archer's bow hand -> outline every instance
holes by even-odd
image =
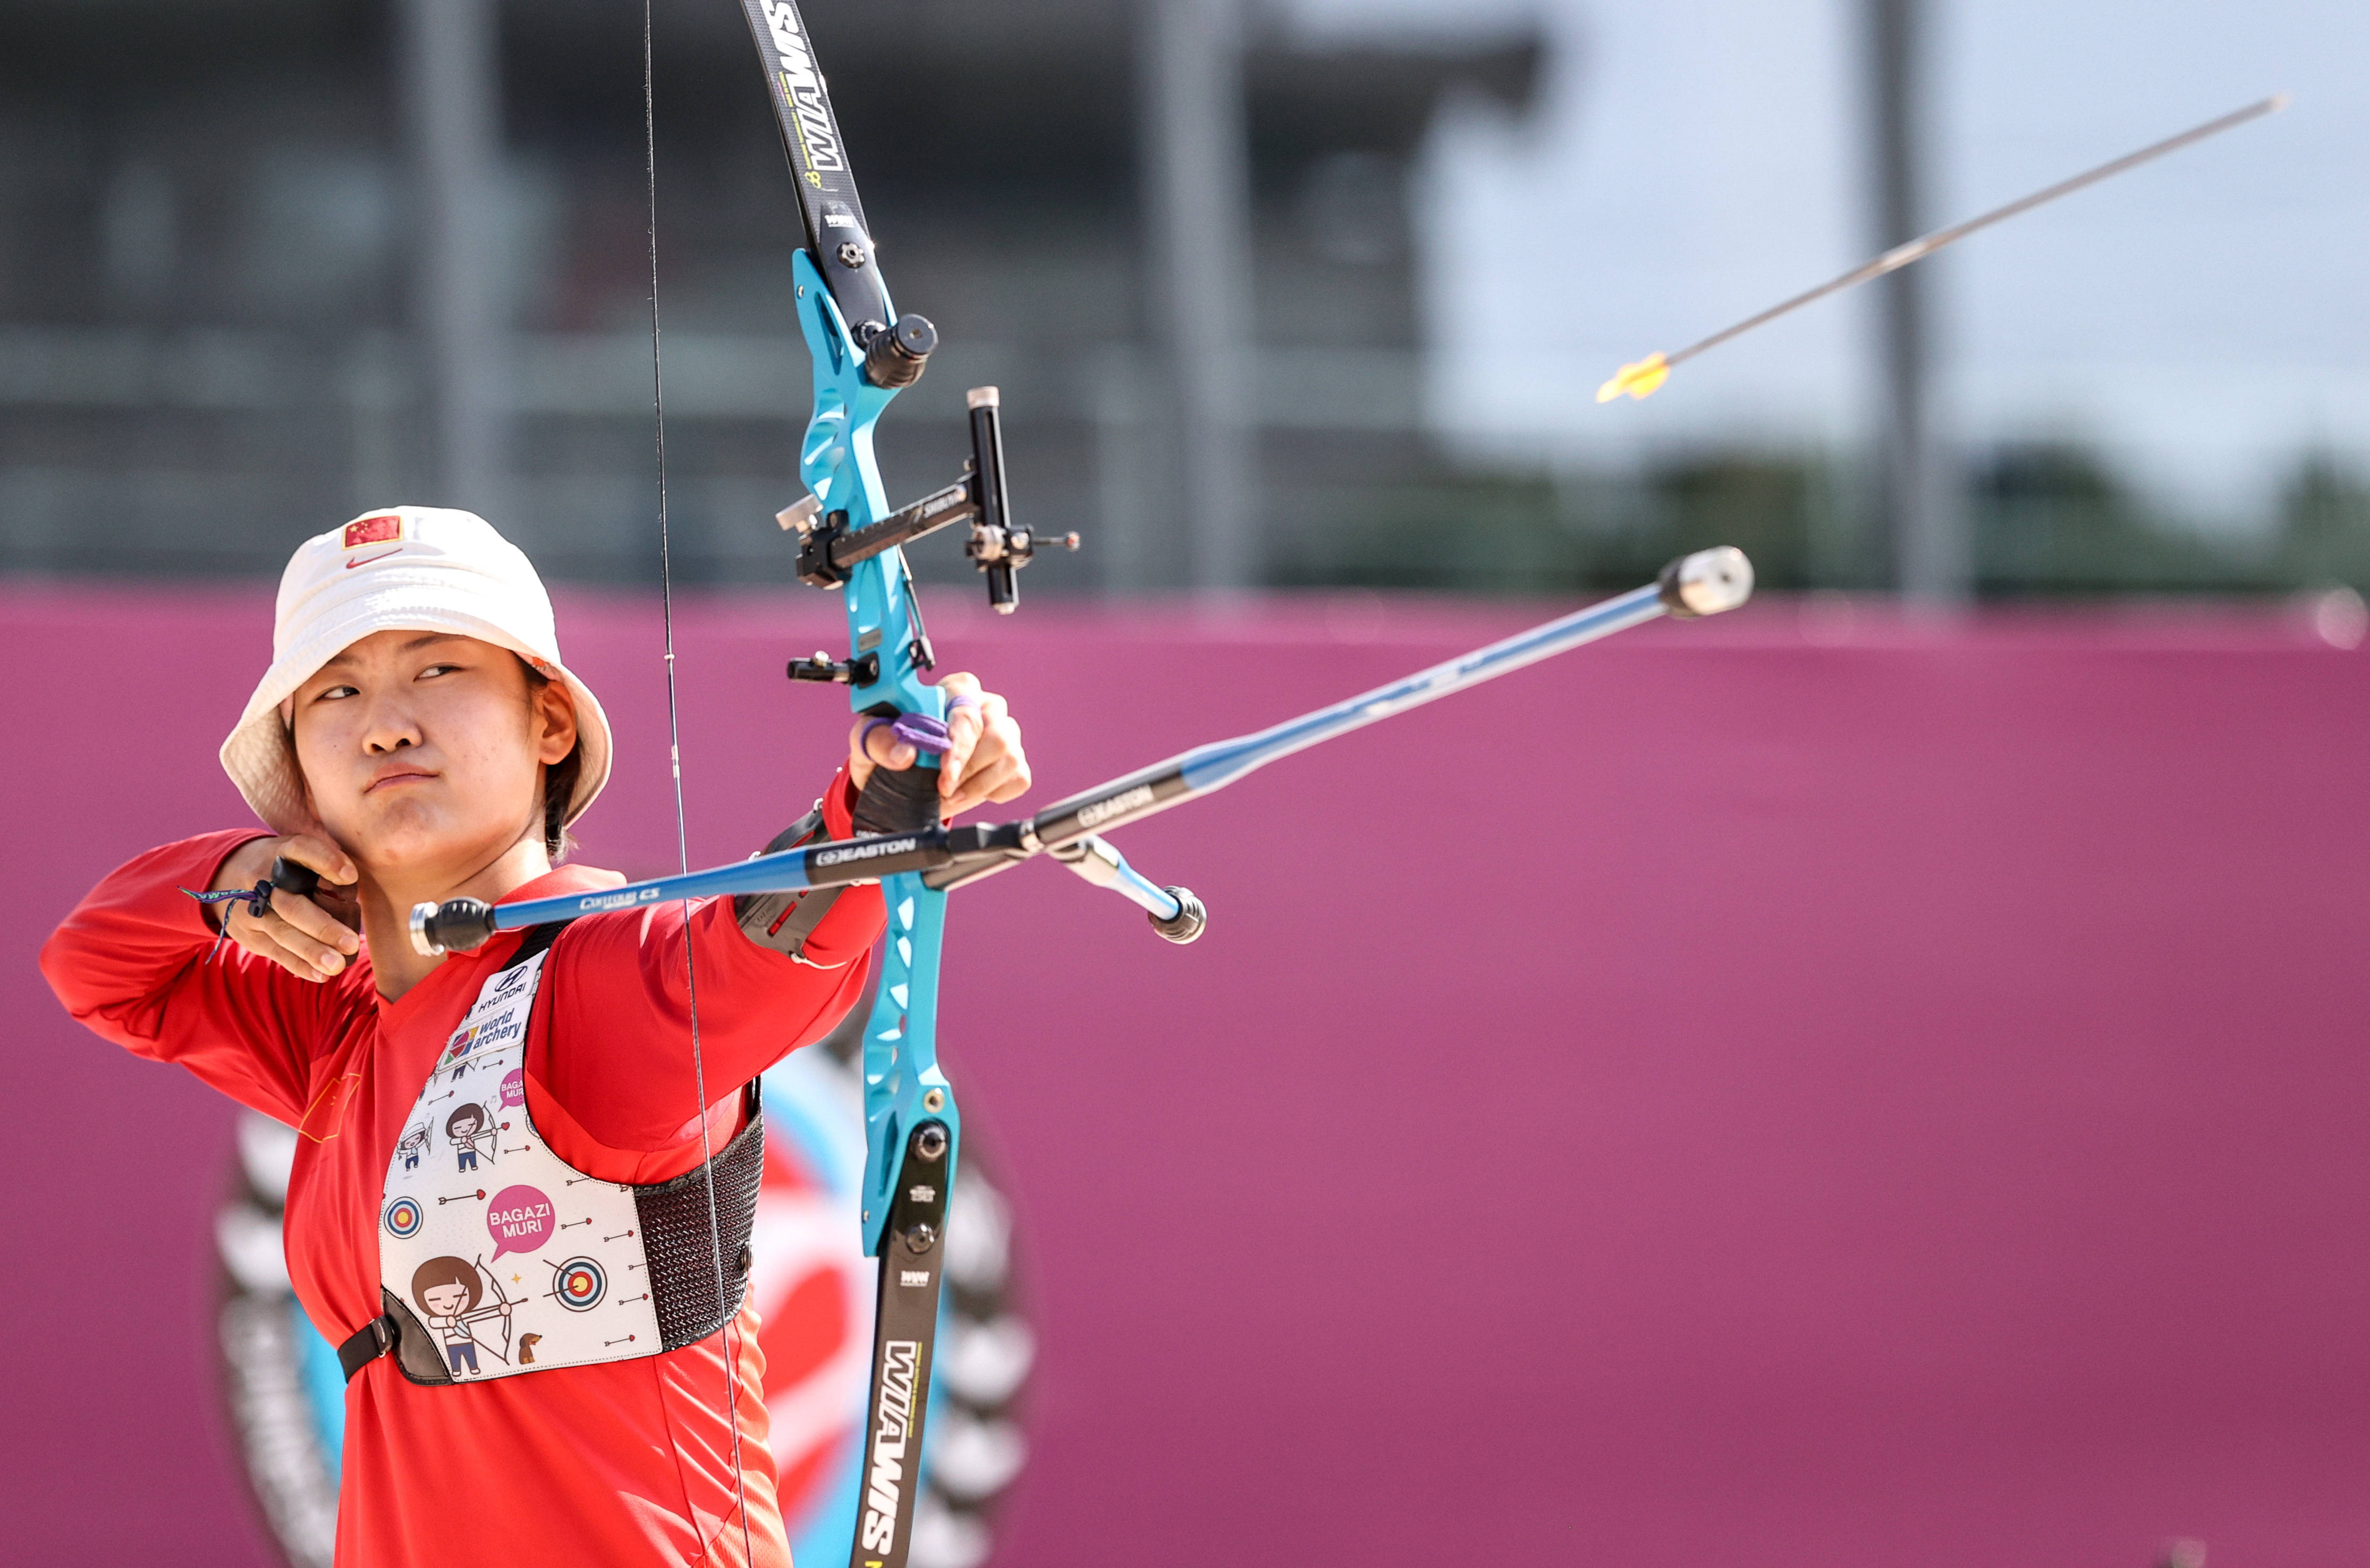
[[[984,690],[975,675],[958,672],[938,683],[949,700],[943,738],[904,719],[893,722],[860,717],[850,731],[849,775],[854,786],[861,791],[877,766],[898,772],[914,767],[924,746],[940,754],[938,772],[938,813],[946,821],[987,801],[1007,802],[1025,792],[1032,780],[1020,727],[1002,696]]]

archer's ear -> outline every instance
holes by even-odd
[[[577,744],[579,729],[572,696],[563,680],[551,680],[538,691],[538,711],[543,721],[543,732],[539,738],[537,760],[547,767],[565,759]]]

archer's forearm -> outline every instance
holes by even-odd
[[[273,965],[255,961],[227,943],[216,947],[216,932],[182,888],[206,888],[241,847],[264,836],[251,830],[233,830],[203,836],[150,850],[108,874],[61,924],[41,951],[41,972],[70,1015],[102,1037],[148,1058],[178,1064],[247,1105],[293,1124],[308,1101],[309,1043],[318,1032],[325,994]]]

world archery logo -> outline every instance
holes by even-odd
[[[607,1285],[605,1273],[598,1262],[589,1257],[578,1256],[554,1266],[554,1286],[550,1293],[561,1306],[571,1311],[583,1312],[597,1307],[604,1297]]]
[[[438,1065],[439,1071],[482,1047],[490,1049],[519,1035],[522,1031],[522,1021],[514,1009],[487,1021],[457,1032],[451,1039]]]
[[[440,1068],[452,1063],[469,1053],[474,1046],[480,1032],[480,1026],[463,1029],[451,1039],[439,1064]]]
[[[418,1200],[408,1195],[396,1197],[387,1205],[383,1216],[383,1221],[388,1232],[398,1239],[407,1239],[417,1234],[424,1222],[424,1210]]]

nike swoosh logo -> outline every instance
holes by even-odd
[[[344,569],[351,571],[360,566],[388,558],[396,554],[401,553],[401,547],[371,557],[350,559],[344,563]]]

